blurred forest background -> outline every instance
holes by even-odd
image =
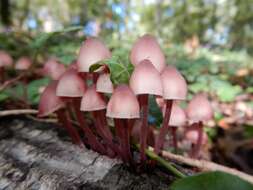
[[[166,55],[167,63],[176,65],[188,81],[189,97],[198,92],[204,92],[208,93],[215,110],[215,120],[207,125],[219,127],[206,129],[212,142],[219,144],[212,155],[223,153],[224,157],[217,157],[219,162],[227,162],[226,157],[231,162],[245,171],[253,173],[252,149],[253,125],[253,5],[253,0],[124,0],[120,1],[116,0],[31,0],[1,0],[0,49],[9,52],[15,60],[22,56],[30,56],[34,65],[41,66],[50,57],[55,56],[64,64],[70,64],[76,57],[82,41],[88,36],[99,36],[113,52],[115,62],[120,61],[124,66],[129,64],[128,55],[133,42],[140,36],[146,33],[150,33],[156,36]],[[36,106],[39,100],[40,88],[48,83],[49,79],[44,77],[32,77],[33,80],[25,81],[20,81],[6,88],[0,92],[0,102],[5,108],[22,107],[23,105],[17,104],[13,105],[13,100],[19,103],[23,92],[22,84],[27,84],[28,93],[26,103],[30,106]],[[150,122],[159,125],[161,117],[153,105],[151,109]],[[122,76],[114,76],[114,83],[128,81]],[[10,76],[15,76],[19,73],[9,71]],[[222,136],[217,143],[217,135]],[[118,68],[112,67],[119,72]]]

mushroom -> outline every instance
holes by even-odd
[[[96,91],[102,93],[112,93],[113,91],[113,84],[110,78],[110,74],[108,73],[103,73],[99,75],[96,85]]]
[[[24,57],[26,56],[19,58],[15,65],[15,69],[18,70],[22,71],[27,70],[31,67],[32,63],[31,59],[28,57]]]
[[[105,153],[105,150],[102,144],[98,141],[96,137],[87,125],[85,120],[80,110],[80,107],[81,99],[86,89],[85,90],[85,85],[82,78],[78,75],[78,73],[75,69],[71,68],[70,68],[60,77],[59,82],[57,86],[56,92],[57,96],[62,97],[68,105],[73,106],[76,116],[81,128],[84,132],[86,137],[87,137],[89,145],[91,146],[91,148],[101,153]]]
[[[131,124],[133,124],[132,120],[133,120],[140,117],[140,110],[137,98],[136,97],[132,90],[126,85],[119,85],[114,91],[107,105],[107,109],[106,114],[107,117],[114,118],[114,122],[116,131],[117,138],[119,139],[122,155],[121,155],[123,160],[130,163],[132,162],[132,157],[130,149],[129,135],[129,131],[131,127],[132,128]]]
[[[185,125],[186,121],[186,115],[184,110],[175,102],[174,101],[171,112],[171,117],[169,121],[169,126],[171,129],[173,140],[173,145],[175,149],[176,153],[177,151],[177,136],[176,132],[178,127],[181,127]],[[163,108],[163,116],[165,113],[165,105]]]
[[[161,149],[163,148],[164,143],[166,134],[167,134],[169,127],[169,123],[171,116],[171,111],[173,103],[173,100],[184,100],[186,99],[187,91],[187,85],[185,80],[181,74],[175,68],[171,66],[167,66],[162,72],[161,74],[161,78],[163,90],[163,98],[165,102],[165,110],[163,122],[159,134],[158,139],[156,142],[154,152],[159,155]]]
[[[80,49],[78,58],[77,63],[78,72],[83,73],[84,73],[84,78],[87,78],[87,73],[88,75],[89,71],[90,66],[98,62],[103,60],[108,59],[111,57],[111,53],[109,50],[102,41],[97,38],[93,37],[89,37],[91,38],[86,39],[82,45]],[[94,84],[96,81],[98,76],[97,73],[92,73]]]
[[[99,134],[103,139],[109,146],[110,148],[116,152],[117,152],[117,150],[113,143],[113,136],[110,130],[104,121],[106,121],[105,112],[106,107],[106,103],[100,93],[96,92],[96,88],[94,84],[87,89],[83,95],[81,102],[81,111],[87,111],[92,112],[92,113],[94,117],[95,126]],[[108,149],[108,154],[110,157],[114,157],[115,154],[109,150]]]
[[[19,58],[15,65],[15,69],[18,71],[22,72],[26,72],[32,65],[32,60],[28,57],[24,57],[26,56]],[[29,77],[25,76],[23,82],[24,82],[23,89],[24,97],[24,101],[27,102],[27,88],[28,78]]]
[[[135,66],[137,66],[142,60],[147,59],[153,64],[156,69],[160,72],[164,69],[165,65],[165,57],[156,39],[152,35],[146,34],[138,39],[133,46],[131,50],[130,57],[131,63]]]
[[[59,79],[64,72],[65,74],[66,69],[64,65],[60,63],[54,58],[50,58],[45,64],[43,68],[43,71],[44,75],[48,76],[54,80],[59,80]]]
[[[11,67],[13,64],[13,60],[11,56],[6,52],[4,51],[0,51],[0,83],[3,83],[5,79],[5,68]]]
[[[55,112],[57,114],[58,120],[62,123],[63,127],[67,130],[74,144],[77,144],[82,147],[83,145],[82,141],[78,133],[71,123],[69,114],[65,109],[65,104],[63,100],[60,97],[56,96],[56,89],[58,82],[54,81],[46,87],[41,96],[40,99],[38,110],[38,117],[44,117],[49,115]]]
[[[160,74],[149,60],[145,59],[140,62],[135,68],[130,78],[129,84],[131,88],[136,95],[138,95],[141,109],[142,113],[142,134],[140,138],[140,143],[141,149],[140,147],[141,158],[142,164],[146,159],[145,150],[147,145],[148,121],[148,96],[151,95],[156,95],[161,96],[162,94],[162,86]]]
[[[191,147],[192,147],[191,149],[190,156],[194,155],[194,147],[196,147],[196,146],[199,142],[198,143],[199,139],[199,134],[198,130],[192,129],[187,129],[185,133],[185,137],[188,142],[189,140],[192,145]],[[201,146],[207,144],[208,140],[208,138],[207,134],[203,131],[202,137]]]
[[[207,98],[204,94],[199,94],[195,95],[191,101],[190,101],[186,110],[187,115],[190,120],[190,121],[192,124],[193,122],[192,127],[197,129],[198,133],[198,140],[191,156],[195,158],[196,158],[200,155],[199,154],[203,139],[203,122],[205,122],[212,119],[213,115],[213,110],[211,105]]]

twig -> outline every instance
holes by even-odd
[[[19,109],[17,110],[10,110],[0,111],[0,117],[2,117],[14,115],[30,114],[37,114],[38,112],[38,110],[32,109]]]
[[[16,82],[25,76],[27,74],[23,73],[25,74],[22,74],[18,76],[17,77],[4,82],[0,87],[0,93],[2,91],[10,85]]]
[[[162,151],[162,156],[165,158],[173,160],[192,166],[199,168],[205,171],[220,171],[225,172],[230,174],[235,175],[253,184],[253,176],[249,175],[245,173],[232,168],[227,167],[222,165],[217,164],[209,161],[192,159],[193,158],[188,158],[183,156],[174,154],[166,151]],[[153,151],[153,147],[149,147],[149,151]]]

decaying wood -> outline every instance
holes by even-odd
[[[168,184],[172,181],[172,177],[164,174],[160,170],[149,172],[145,174],[136,174],[131,172],[116,159],[110,159],[87,149],[81,149],[71,143],[69,138],[65,135],[65,131],[61,128],[49,123],[44,123],[35,121],[28,119],[15,119],[7,117],[0,119],[0,190],[56,190],[79,189],[136,189],[140,190],[143,189],[147,190],[152,189],[168,189]]]

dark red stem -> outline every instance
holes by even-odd
[[[171,131],[173,140],[173,144],[176,154],[177,152],[178,147],[177,144],[177,136],[176,131],[177,133],[177,127],[175,126],[171,126]]]
[[[5,80],[5,71],[4,67],[0,67],[0,84],[3,84]]]
[[[159,135],[155,144],[155,147],[154,152],[158,155],[163,147],[165,140],[165,138],[169,128],[169,122],[171,114],[172,104],[173,104],[173,100],[166,100],[166,106],[165,115],[163,120],[162,127],[161,127]]]
[[[80,110],[80,98],[73,98],[73,101],[72,101],[74,109],[75,109],[76,116],[78,121],[80,125],[80,128],[84,131],[86,138],[87,136],[88,142],[89,144],[92,149],[102,154],[105,154],[106,152],[105,148],[104,147],[98,140],[91,130],[87,125],[85,120]]]
[[[59,120],[62,124],[63,126],[68,132],[71,138],[73,143],[79,145],[81,147],[83,147],[83,144],[81,139],[77,131],[72,125],[70,121],[70,117],[68,113],[64,110],[60,110],[56,111],[57,116]]]
[[[142,112],[142,123],[141,130],[142,132],[140,136],[140,144],[141,148],[140,149],[141,159],[141,163],[145,162],[146,161],[146,157],[145,150],[147,146],[147,142],[148,128],[148,94],[142,94],[144,95],[140,95],[140,104]]]
[[[107,136],[106,132],[105,131],[105,126],[102,124],[99,112],[101,111],[93,111],[92,113],[94,117],[94,121],[96,130],[98,133],[101,138],[102,136],[102,138],[105,143],[105,144],[109,146],[107,149],[107,152],[108,156],[112,158],[115,157],[115,151],[114,153],[115,148],[113,144],[113,142],[111,138]]]
[[[124,125],[121,120],[122,119],[116,119],[115,117],[114,121],[115,127],[116,139],[119,144],[118,150],[119,148],[120,155],[123,161],[127,162],[127,158],[126,153],[124,149],[123,140],[125,135],[124,134]]]
[[[202,122],[198,122],[198,137],[197,144],[194,146],[191,157],[194,158],[198,158],[199,156],[199,155],[203,141],[203,124]]]

